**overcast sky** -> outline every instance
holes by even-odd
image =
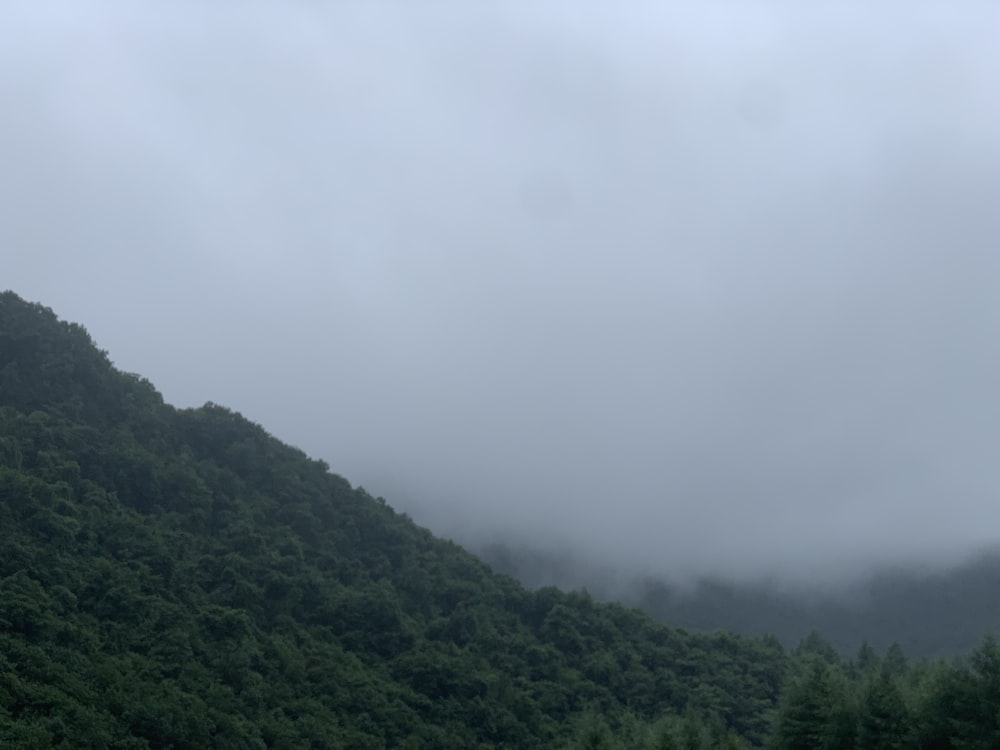
[[[74,2],[7,3],[0,11],[0,285],[84,325],[120,367],[146,375],[177,406],[213,401],[233,407],[436,530],[466,539],[509,537],[662,573],[825,574],[875,562],[951,556],[1000,538],[1000,7],[996,2],[552,2],[346,3]]]

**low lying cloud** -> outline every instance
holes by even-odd
[[[1000,409],[1000,253],[1000,63],[995,53],[996,4],[795,4],[772,1],[656,4],[613,11],[602,4],[468,5],[249,3],[237,9],[189,1],[156,7],[92,0],[0,10],[0,284],[83,323],[124,369],[143,372],[180,406],[214,400],[238,409],[437,530],[477,543],[506,538],[663,574],[830,575],[879,562],[951,557],[996,540]]]

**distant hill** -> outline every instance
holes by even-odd
[[[679,587],[649,576],[640,578],[567,555],[495,543],[476,549],[494,568],[515,578],[528,587],[555,585],[586,589],[598,599],[620,601],[639,607],[667,625],[705,632],[724,630],[749,636],[774,635],[789,649],[812,631],[820,631],[842,656],[850,657],[866,642],[883,651],[896,642],[912,657],[950,656],[970,651],[986,632],[1000,633],[1000,552],[986,550],[960,566],[939,570],[884,569],[850,588],[825,595],[822,589],[809,592],[764,584],[750,584],[708,579],[688,587]]]
[[[853,589],[832,596],[806,596],[778,591],[763,585],[751,586],[720,582],[705,582],[690,592],[679,591],[661,583],[645,581],[637,597],[629,600],[661,621],[696,630],[724,629],[747,635],[771,633],[790,647],[812,630],[818,630],[843,655],[854,655],[865,641],[882,651],[897,642],[910,657],[942,657],[968,652],[980,641],[984,633],[1000,631],[1000,554],[985,553],[957,569],[938,572],[883,571]]]

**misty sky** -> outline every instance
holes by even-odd
[[[144,374],[177,406],[214,401],[233,407],[436,530],[468,540],[509,536],[659,573],[834,574],[874,561],[950,556],[1000,538],[1000,58],[996,2],[790,2],[534,3],[74,2],[7,3],[0,11],[0,285],[84,325],[120,367]]]

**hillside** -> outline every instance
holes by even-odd
[[[788,655],[775,639],[689,633],[658,624],[639,611],[550,588],[528,591],[451,542],[436,538],[390,507],[228,409],[210,404],[198,409],[174,409],[142,378],[117,371],[80,326],[59,321],[51,309],[0,293],[0,746],[20,748],[589,748],[904,747],[994,747],[999,733],[1000,653],[988,639],[964,663],[909,666],[898,646],[880,657],[869,648],[845,662],[815,633]]]
[[[388,506],[224,407],[172,409],[144,379],[116,371],[81,326],[60,322],[51,311],[5,292],[0,298],[0,669],[0,745],[21,747],[544,747],[562,743],[580,717],[595,710],[617,722],[630,715],[647,722],[667,714],[712,714],[733,732],[761,743],[782,684],[786,657],[777,643],[714,635],[697,636],[661,627],[639,612],[551,589],[529,592],[453,544],[434,537]]]

